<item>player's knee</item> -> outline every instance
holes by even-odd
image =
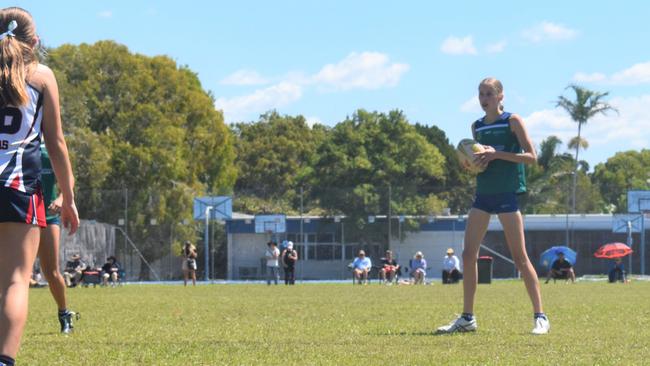
[[[62,277],[59,271],[50,269],[48,270],[43,270],[43,275],[47,281],[48,283],[52,283]]]

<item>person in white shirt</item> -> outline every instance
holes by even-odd
[[[443,270],[442,274],[443,284],[458,283],[461,275],[460,270],[460,262],[458,257],[454,255],[454,251],[452,248],[448,248],[443,263]]]
[[[357,283],[362,284],[367,284],[368,279],[368,275],[372,267],[372,263],[370,258],[366,257],[364,250],[360,250],[357,257],[351,265],[353,272],[354,277]]]
[[[277,243],[273,241],[267,242],[267,248],[265,256],[267,263],[267,285],[271,285],[271,281],[273,280],[275,285],[277,285],[279,280],[279,262],[280,252],[277,247]]]

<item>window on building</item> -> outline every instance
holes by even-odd
[[[316,254],[316,246],[314,245],[309,245],[307,248],[307,260],[315,260],[317,259]]]
[[[304,259],[304,246],[302,245],[295,245],[294,248],[297,252],[299,260],[300,259]]]
[[[334,241],[334,234],[332,233],[318,233],[317,238],[317,242],[320,243],[333,243]]]
[[[358,246],[354,245],[345,245],[345,259],[348,260],[352,260],[356,258],[359,248]]]
[[[316,250],[317,260],[333,260],[334,258],[334,250],[333,245],[329,244],[319,244],[317,245],[316,246]]]
[[[342,249],[343,249],[341,245],[335,245],[333,246],[334,250],[334,260],[341,260],[342,256]]]

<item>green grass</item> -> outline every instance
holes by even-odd
[[[527,365],[543,364],[625,365],[650,363],[650,282],[635,282],[626,285],[601,283],[555,284],[542,285],[545,307],[552,324],[551,334],[544,336],[532,336],[532,311],[522,283],[518,281],[501,281],[488,285],[479,285],[476,310],[479,329],[477,333],[440,336],[431,334],[436,327],[448,323],[461,309],[462,286],[353,286],[349,284],[306,284],[293,287],[256,285],[216,285],[192,287],[152,285],[129,285],[118,288],[77,288],[67,291],[71,308],[82,313],[82,319],[76,323],[76,333],[70,336],[59,335],[55,306],[47,289],[33,289],[30,294],[30,315],[18,360],[21,365],[362,365],[500,364]]]

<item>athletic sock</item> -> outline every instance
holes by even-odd
[[[60,310],[58,311],[58,315],[62,316],[67,314],[69,312],[67,308],[66,309]]]
[[[2,355],[0,355],[0,366],[14,366],[15,364],[15,360],[12,358],[8,356]]]
[[[544,320],[548,320],[546,314],[542,312],[543,313],[534,313],[534,319],[541,318],[546,319]]]
[[[468,321],[472,321],[474,318],[474,317],[473,313],[462,313],[461,316],[464,320]]]

